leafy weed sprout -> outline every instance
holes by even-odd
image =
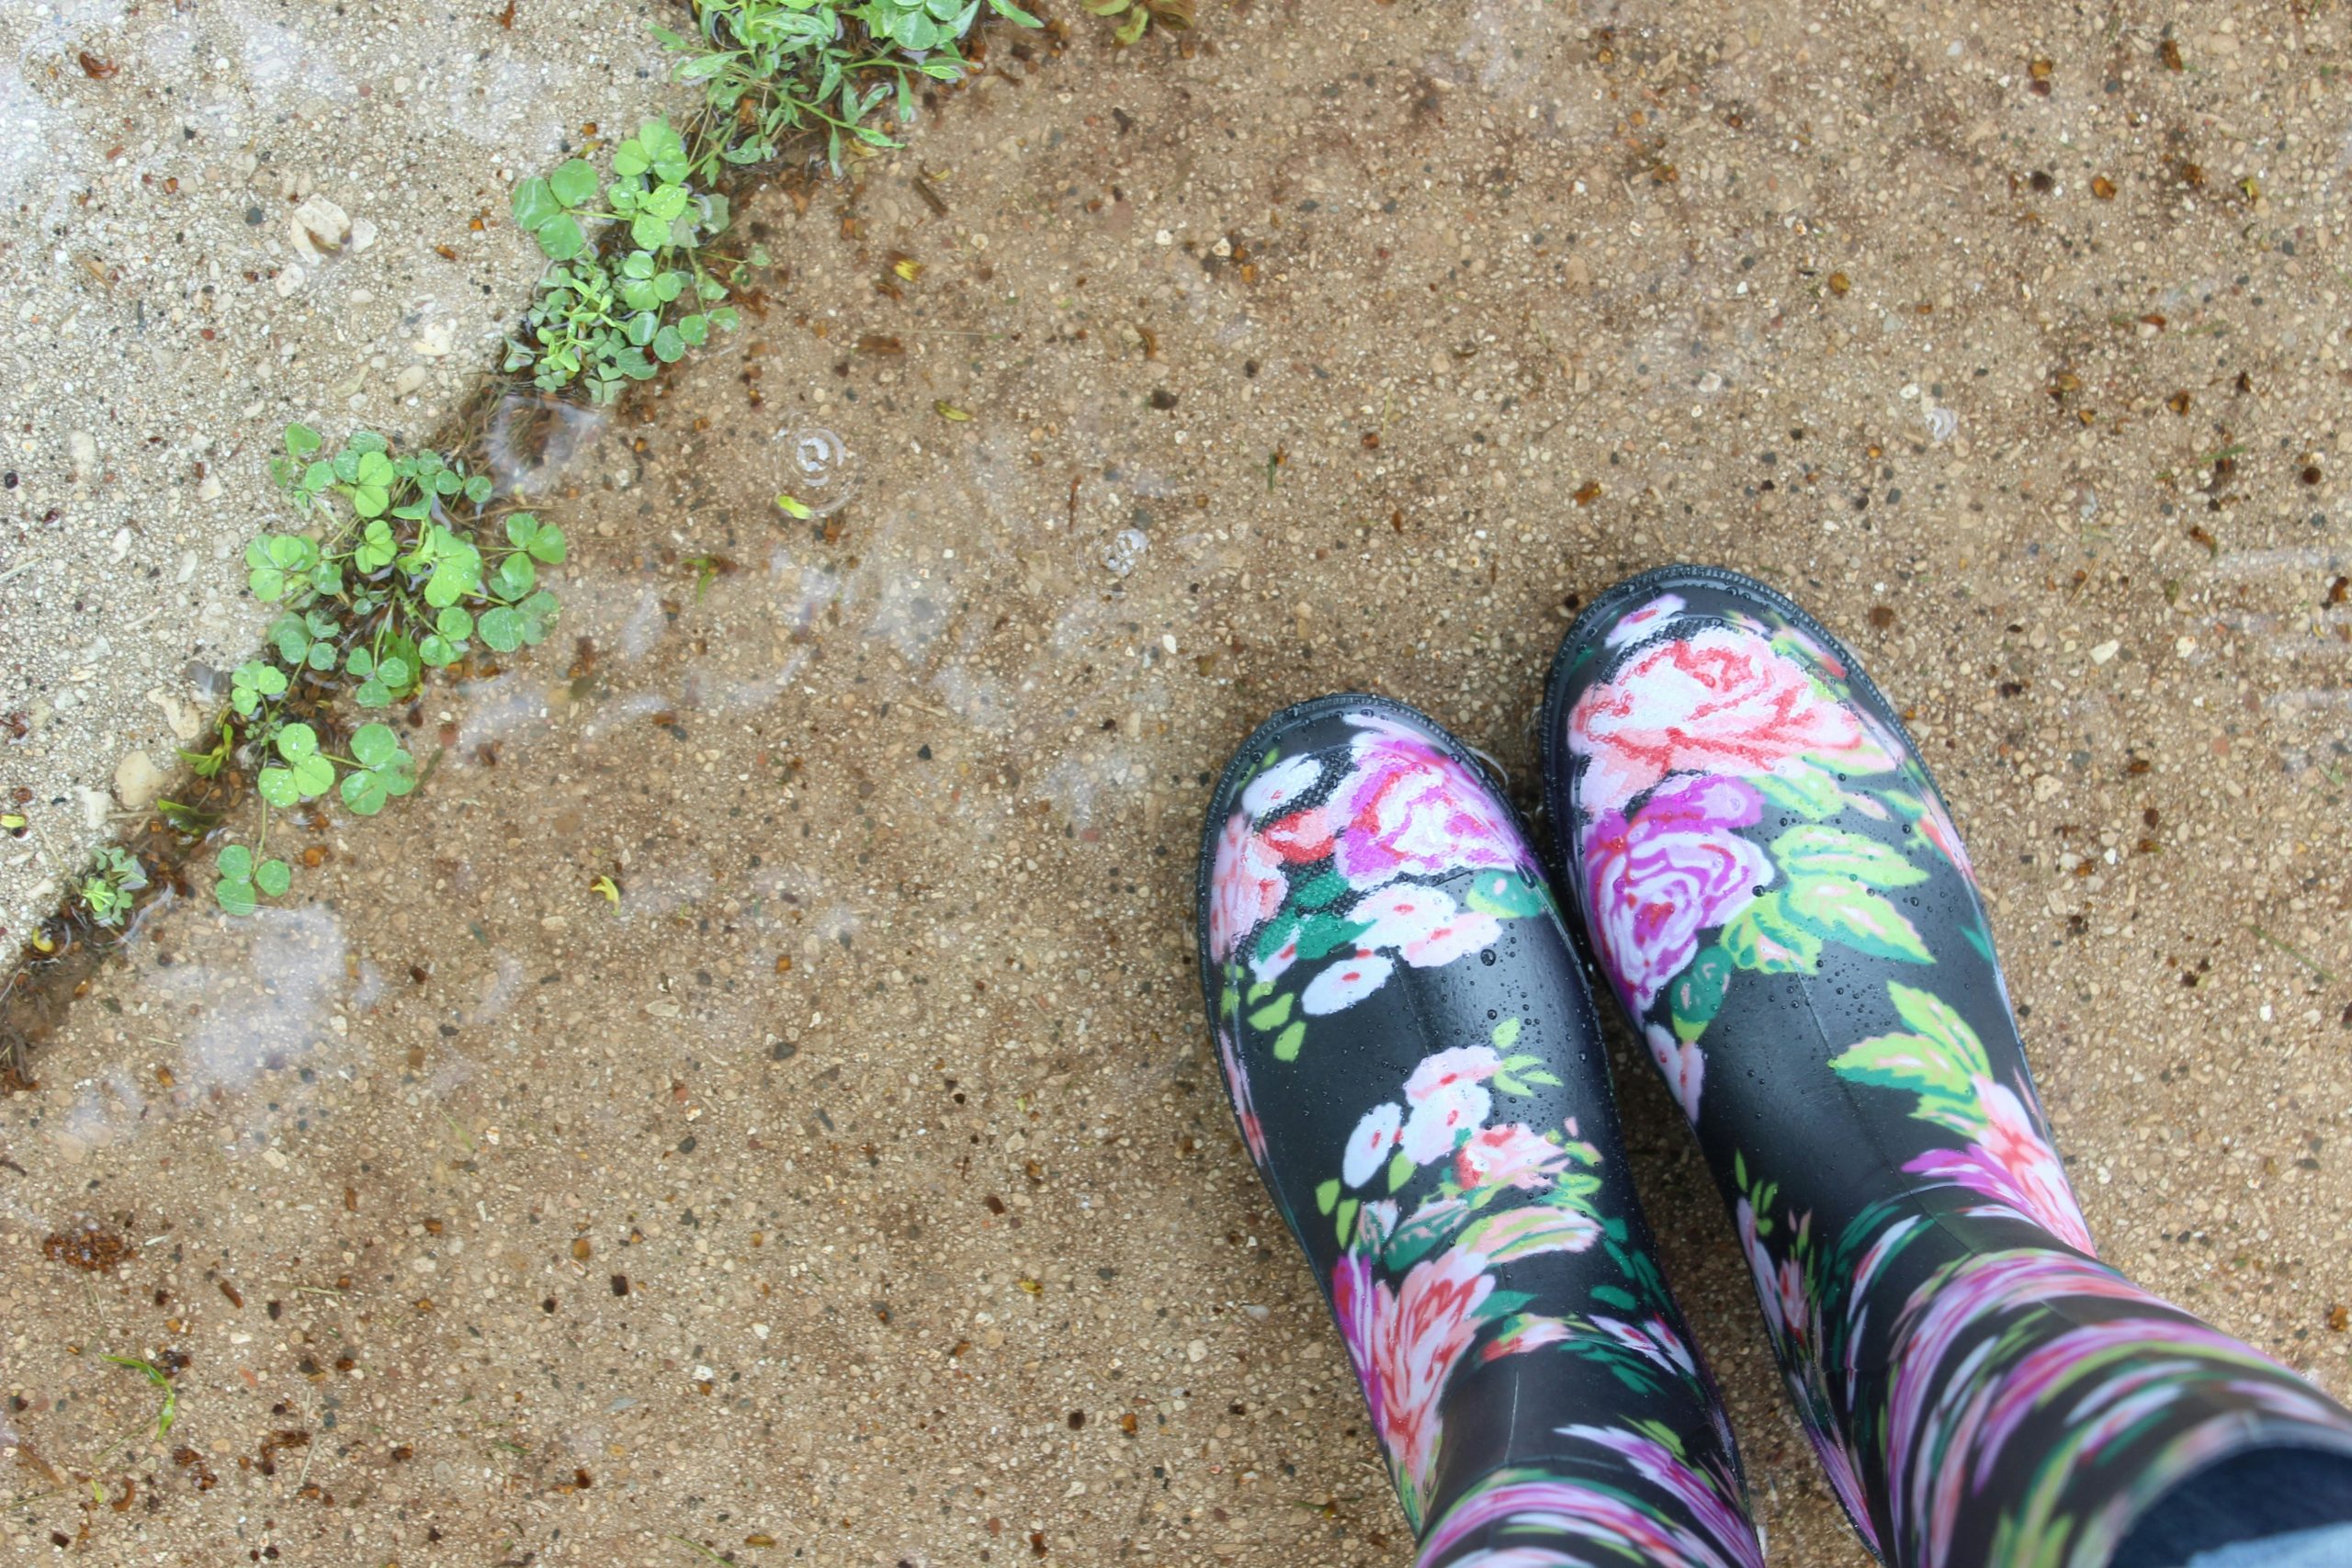
[[[731,330],[739,323],[736,310],[723,303],[742,261],[720,260],[726,277],[713,275],[704,247],[728,227],[730,217],[727,197],[695,187],[687,143],[666,120],[650,119],[613,151],[613,178],[601,186],[594,165],[577,157],[516,186],[510,201],[514,220],[535,237],[549,264],[519,336],[508,339],[505,370],[532,369],[538,389],[552,392],[581,382],[594,404],[612,403],[630,383],[650,379],[660,367],[707,342],[712,330]],[[603,247],[591,245],[588,224],[612,223],[615,240]],[[763,265],[767,258],[757,253],[742,260]]]
[[[654,33],[670,50],[687,56],[676,73],[682,81],[702,83],[712,134],[695,165],[700,178],[713,180],[722,167],[771,161],[794,137],[821,130],[831,167],[841,169],[846,139],[877,149],[899,144],[865,120],[888,99],[901,123],[914,118],[916,78],[955,83],[972,69],[959,48],[986,8],[1024,28],[1040,28],[1041,21],[1008,0],[870,0],[853,7],[810,0],[695,0],[696,39],[656,25]]]
[[[271,473],[311,530],[261,535],[247,547],[248,585],[256,599],[282,606],[267,631],[266,654],[232,671],[228,707],[209,749],[181,753],[201,777],[216,775],[243,753],[265,808],[256,845],[226,844],[216,856],[215,900],[228,914],[243,915],[289,889],[292,869],[284,859],[264,858],[271,809],[292,810],[334,794],[356,815],[372,816],[418,785],[417,764],[391,724],[368,719],[343,733],[332,708],[338,694],[364,711],[388,709],[414,695],[428,671],[537,644],[547,637],[560,607],[539,571],[564,562],[569,546],[561,529],[523,510],[498,510],[490,479],[435,452],[396,453],[380,434],[356,432],[332,453],[319,432],[300,423],[288,424]]]
[[[93,868],[82,880],[75,891],[75,898],[85,914],[98,926],[113,928],[123,924],[134,904],[136,893],[148,886],[149,879],[140,860],[129,851],[119,846],[107,846],[94,852]]]

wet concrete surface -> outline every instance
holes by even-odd
[[[289,419],[421,440],[470,393],[545,264],[535,243],[506,220],[511,183],[561,158],[594,128],[685,107],[649,23],[670,13],[661,0],[582,0],[455,7],[402,0],[338,7],[269,0],[19,0],[0,16],[0,294],[10,321],[0,501],[0,808],[28,824],[0,845],[0,944],[17,950],[88,865],[92,844],[130,836],[219,700],[207,677],[252,655],[267,618],[243,592],[242,550],[277,502],[264,467]]]
[[[407,716],[429,783],[379,818],[272,822],[271,845],[315,853],[287,905],[247,921],[168,908],[98,974],[0,1120],[9,1556],[325,1562],[1401,1564],[1410,1559],[1336,1334],[1238,1145],[1206,1047],[1189,949],[1192,852],[1210,773],[1264,711],[1329,689],[1371,687],[1421,705],[1501,759],[1528,803],[1540,674],[1574,607],[1624,572],[1678,558],[1739,565],[1791,590],[1854,644],[1927,749],[1973,846],[2060,1143],[2108,1258],[2345,1396],[2352,1286],[2346,574],[2341,10],[2186,7],[2170,28],[2041,7],[1562,7],[1482,4],[1217,11],[1194,51],[998,52],[998,73],[852,186],[752,204],[778,271],[737,340],[680,366],[636,416],[516,434],[498,453],[509,485],[572,531],[559,635]],[[1668,1267],[1724,1385],[1776,1564],[1861,1563],[1778,1391],[1729,1228],[1646,1063],[1618,1054],[1630,1146]],[[102,1358],[180,1356],[171,1432],[144,1375]],[[855,453],[854,492],[841,500],[824,432]]]

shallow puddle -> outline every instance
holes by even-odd
[[[1628,570],[1678,558],[1739,565],[1786,586],[1849,637],[1911,719],[1972,839],[2062,1146],[2110,1258],[2347,1394],[2345,1117],[2352,1113],[2344,523],[2333,513],[2346,399],[2325,344],[2292,321],[2330,278],[2222,194],[2163,196],[2158,160],[2115,130],[2120,102],[2178,118],[2185,87],[2151,60],[2041,99],[1918,17],[1881,13],[1829,76],[1794,18],[1722,34],[1677,8],[1605,32],[1508,0],[1305,17],[1273,6],[1217,14],[1204,51],[1012,58],[854,186],[750,206],[779,267],[735,340],[678,367],[637,416],[597,422],[516,404],[493,436],[498,472],[572,534],[558,635],[491,677],[430,692],[409,720],[428,784],[378,819],[273,824],[272,845],[322,852],[287,905],[245,921],[170,908],[100,972],[0,1115],[12,1545],[322,1562],[1403,1563],[1410,1555],[1336,1336],[1235,1138],[1207,1052],[1189,946],[1196,816],[1227,750],[1270,708],[1334,688],[1375,688],[1427,706],[1533,789],[1530,718],[1551,648],[1576,605]],[[1862,1562],[1781,1401],[1728,1226],[1645,1063],[1620,1055],[1618,1074],[1650,1217],[1731,1404],[1777,1564]],[[2145,166],[2137,205],[2041,193],[2026,173],[2054,158],[2068,186]],[[103,1357],[182,1355],[170,1433],[143,1376]],[[1871,164],[1882,138],[1931,150],[1893,175]]]

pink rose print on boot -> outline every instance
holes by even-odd
[[[1577,786],[1577,804],[1589,814],[1615,809],[1673,773],[1701,772],[1739,776],[1774,772],[1807,757],[1859,773],[1888,771],[1896,764],[1849,708],[1823,694],[1807,670],[1752,632],[1711,624],[1689,637],[1671,639],[1635,652],[1611,680],[1584,693],[1568,720],[1569,752],[1590,761]]]
[[[1464,867],[1531,867],[1532,863],[1506,814],[1497,809],[1484,783],[1455,761],[1404,728],[1368,716],[1357,721],[1366,728],[1353,745],[1353,768],[1326,807],[1336,823],[1338,872],[1359,892],[1378,888],[1404,874],[1442,875]]]
[[[1630,1008],[1639,1014],[1697,953],[1702,931],[1727,924],[1776,877],[1775,870],[1765,852],[1736,832],[1759,818],[1762,802],[1752,787],[1736,779],[1700,778],[1653,795],[1630,822],[1613,809],[1600,815],[1585,832],[1583,860],[1592,936],[1615,985]]]

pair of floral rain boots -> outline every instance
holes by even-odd
[[[1836,638],[1782,595],[1732,572],[1684,567],[1646,574],[1603,595],[1566,633],[1542,714],[1544,797],[1559,858],[1556,885],[1473,752],[1417,710],[1371,695],[1333,695],[1283,710],[1245,741],[1214,792],[1201,858],[1199,953],[1209,1016],[1244,1143],[1328,1295],[1425,1568],[1756,1568],[1764,1562],[1728,1421],[1665,1280],[1627,1168],[1583,953],[1597,964],[1685,1114],[1732,1213],[1781,1371],[1831,1484],[1865,1544],[1902,1568],[2108,1568],[2182,1562],[2208,1546],[2352,1519],[2352,1417],[2307,1382],[2099,1263],[2033,1090],[1970,862],[1933,783],[1890,706]],[[2257,1526],[2184,1485],[2194,1477],[2275,1494]]]

